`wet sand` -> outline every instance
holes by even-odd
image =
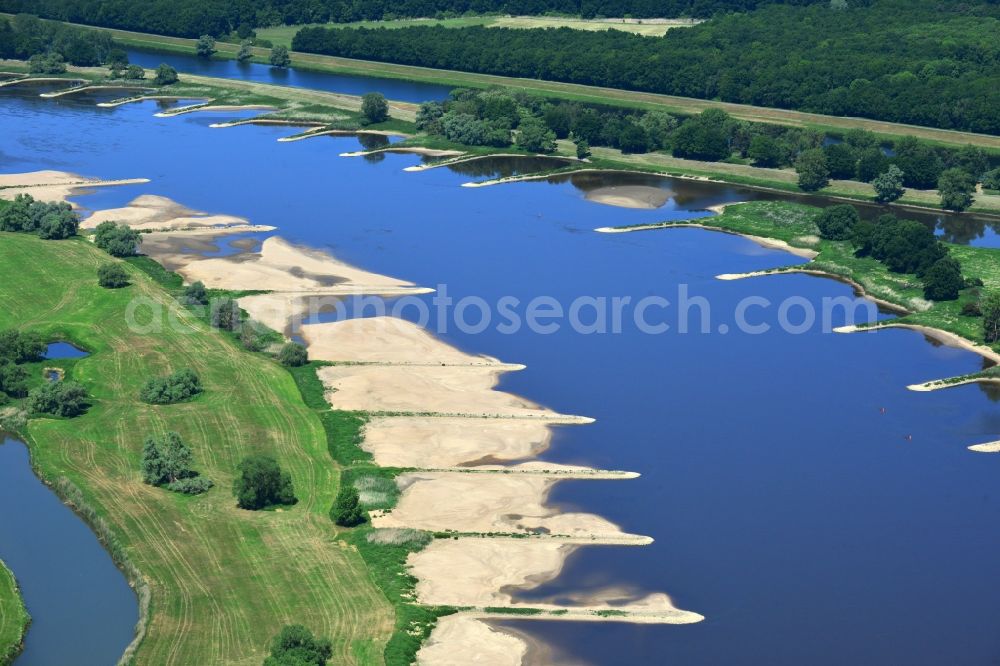
[[[669,190],[648,186],[634,185],[636,186],[614,186],[598,188],[585,193],[585,199],[598,203],[619,207],[637,209],[654,209],[662,207],[670,198],[673,194]]]

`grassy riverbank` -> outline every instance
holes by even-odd
[[[929,327],[955,334],[974,344],[984,344],[981,318],[961,315],[962,305],[977,298],[976,288],[962,290],[959,300],[934,302],[924,300],[922,283],[916,276],[891,272],[880,262],[870,257],[856,257],[851,243],[820,239],[814,221],[820,209],[803,205],[780,202],[754,202],[728,206],[721,216],[699,220],[695,223],[679,221],[614,229],[619,231],[694,226],[781,241],[793,247],[817,252],[816,257],[808,263],[776,268],[760,274],[778,274],[790,271],[813,271],[855,283],[868,295],[892,305],[906,313],[888,323]],[[951,255],[961,263],[964,277],[981,279],[987,289],[1000,289],[1000,249],[965,246],[944,243]],[[1000,344],[994,344],[993,349],[1000,352]]]
[[[0,666],[5,666],[13,661],[20,651],[24,635],[30,622],[30,618],[25,607],[12,572],[0,561]]]
[[[620,107],[661,110],[677,114],[695,114],[707,108],[723,109],[736,118],[752,121],[812,128],[829,133],[840,134],[854,128],[867,129],[890,141],[909,135],[942,145],[957,146],[971,144],[1000,153],[1000,137],[857,118],[846,118],[780,109],[566,83],[445,70],[292,52],[291,66],[333,73],[415,81],[458,87],[477,87],[502,86],[547,97]],[[120,43],[138,48],[157,49],[189,54],[195,54],[195,40],[115,29],[101,29],[107,31]],[[218,42],[216,57],[233,59],[239,51],[239,44]],[[270,49],[253,48],[254,62],[266,63]],[[72,24],[85,29],[97,29],[90,26]]]
[[[132,285],[115,291],[98,288],[95,270],[110,259],[85,240],[43,241],[28,235],[0,233],[0,276],[6,287],[0,294],[0,328],[16,327],[71,341],[92,353],[72,366],[69,378],[84,385],[93,403],[86,415],[69,420],[32,419],[24,429],[37,472],[51,484],[64,477],[81,489],[84,502],[107,523],[150,587],[151,609],[146,636],[135,658],[141,664],[260,664],[271,636],[287,623],[302,623],[321,636],[333,638],[335,663],[378,663],[393,626],[393,612],[357,550],[341,541],[327,514],[339,486],[339,467],[328,454],[326,436],[317,414],[305,405],[289,372],[264,356],[249,354],[179,305],[172,295],[138,269],[126,264]],[[145,435],[168,430],[178,431],[193,450],[197,469],[217,484],[207,495],[194,497],[177,495],[141,483],[139,457]],[[282,511],[250,512],[237,509],[229,491],[238,461],[252,453],[272,454],[291,473],[299,503]],[[137,394],[145,379],[187,366],[196,370],[207,390],[189,403],[155,407],[139,402]],[[141,299],[153,309],[176,319],[176,324],[148,334],[128,326],[126,312],[132,299]]]

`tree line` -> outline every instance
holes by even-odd
[[[238,3],[226,0],[74,0],[0,0],[0,11],[11,13],[28,12],[47,18],[91,25],[194,38],[206,34],[218,37],[240,29],[309,23],[342,22],[382,19],[494,14],[537,15],[556,13],[588,18],[629,16],[638,18],[709,17],[721,12],[749,11],[767,4],[804,5],[827,0],[244,0]]]
[[[884,143],[873,133],[859,128],[834,136],[813,129],[755,123],[735,118],[716,108],[688,117],[657,111],[630,110],[559,100],[548,100],[518,91],[497,87],[485,90],[455,89],[446,101],[421,103],[416,119],[417,128],[460,144],[504,147],[515,145],[532,153],[554,152],[557,138],[576,141],[578,158],[588,157],[591,145],[618,148],[624,153],[669,152],[676,157],[704,161],[738,161],[769,169],[795,165],[801,189],[809,192],[824,188],[832,178],[872,183],[878,202],[889,203],[902,197],[906,188],[941,189],[943,207],[958,210],[969,208],[977,181],[988,188],[1000,181],[1000,160],[971,145],[958,148],[935,146],[908,136],[893,143]]]
[[[879,0],[866,7],[851,6],[839,12],[826,3],[803,6],[772,5],[747,13],[725,15],[691,28],[670,31],[665,37],[647,37],[619,31],[585,32],[565,28],[524,30],[507,28],[418,26],[396,29],[302,28],[293,39],[293,50],[437,68],[552,80],[799,110],[839,116],[851,116],[1000,135],[1000,7],[996,3],[949,0],[933,3],[912,3],[905,0]]]

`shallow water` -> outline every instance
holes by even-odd
[[[77,201],[90,208],[116,207],[145,192],[166,195],[194,209],[246,216],[254,223],[275,225],[291,240],[329,249],[348,262],[429,286],[444,285],[452,298],[515,296],[523,304],[542,294],[567,304],[577,297],[662,295],[677,304],[681,285],[711,303],[710,332],[644,334],[627,325],[621,334],[498,332],[495,318],[482,334],[461,333],[453,324],[439,334],[468,350],[528,365],[528,370],[507,375],[501,386],[563,412],[596,417],[594,425],[560,428],[546,459],[638,471],[637,481],[562,482],[551,495],[554,502],[607,516],[629,531],[655,537],[649,547],[589,547],[576,552],[563,575],[522,598],[563,598],[615,588],[638,594],[665,590],[680,607],[706,615],[702,624],[670,627],[524,621],[512,623],[575,660],[592,663],[981,664],[1000,656],[994,623],[1000,608],[1000,581],[991,564],[1000,548],[1000,499],[995,488],[1000,457],[972,454],[965,446],[1000,438],[998,396],[973,385],[925,394],[905,390],[909,383],[978,370],[982,361],[975,355],[929,343],[918,333],[900,330],[842,336],[813,329],[797,336],[778,329],[777,304],[792,295],[820,309],[824,298],[852,295],[848,286],[799,274],[723,283],[716,274],[757,270],[802,261],[734,236],[690,229],[610,235],[592,233],[593,228],[704,216],[707,204],[746,200],[746,188],[662,180],[678,194],[659,210],[627,210],[588,202],[579,181],[528,182],[474,189],[459,187],[470,177],[444,168],[405,174],[403,167],[421,163],[416,155],[387,154],[378,163],[336,156],[360,148],[355,137],[277,143],[289,128],[250,126],[209,130],[203,117],[152,118],[156,106],[146,102],[104,112],[0,93],[0,171],[58,168],[103,178],[150,177],[148,185],[101,189]],[[768,298],[773,306],[753,311],[752,321],[772,326],[759,336],[736,331],[733,312],[746,297]]]
[[[15,662],[17,666],[50,666],[64,664],[79,666],[107,666],[115,663],[132,639],[134,626],[138,618],[137,599],[121,574],[90,529],[42,483],[32,473],[27,450],[23,443],[0,433],[0,544],[0,557],[15,574],[32,621],[25,640],[24,652]]]

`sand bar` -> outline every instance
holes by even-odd
[[[0,198],[12,200],[19,194],[28,194],[37,200],[48,202],[57,201],[66,201],[69,197],[79,194],[78,190],[101,186],[111,186],[148,183],[148,179],[142,178],[111,180],[89,179],[72,173],[50,170],[42,170],[33,172],[8,174],[0,174]]]
[[[981,453],[1000,453],[1000,441],[992,442],[969,446],[968,450]]]
[[[309,347],[311,358],[336,362],[358,362],[396,364],[435,365],[502,365],[498,359],[484,355],[480,356],[468,354],[435,338],[425,329],[414,323],[400,318],[387,316],[350,319],[328,323],[303,325],[300,332]]]
[[[557,480],[547,476],[522,474],[442,472],[416,472],[399,475],[396,482],[403,491],[395,509],[372,520],[375,527],[406,527],[431,531],[455,531],[467,533],[532,533],[617,539],[625,535],[617,525],[595,514],[562,512],[545,505],[546,497]]]
[[[247,219],[230,215],[210,214],[190,209],[166,197],[146,194],[135,198],[123,207],[96,211],[81,222],[81,228],[92,229],[102,222],[111,221],[126,224],[134,229],[142,231],[165,231],[210,228],[217,230],[222,227],[253,227]],[[261,225],[261,228],[270,229],[274,228]]]
[[[373,455],[375,462],[382,466],[413,467],[454,467],[484,462],[508,462],[533,457],[548,448],[552,434],[550,423],[534,420],[516,419],[483,419],[432,417],[375,418],[366,425],[362,447]]]
[[[527,644],[520,638],[493,628],[473,616],[459,613],[443,617],[439,619],[431,636],[418,651],[416,664],[423,666],[465,666],[470,664],[488,666],[518,666],[523,663],[528,650]]]
[[[661,188],[638,185],[634,186],[618,186],[602,187],[586,192],[585,197],[589,201],[618,207],[649,210],[660,208],[670,199],[672,192]]]

